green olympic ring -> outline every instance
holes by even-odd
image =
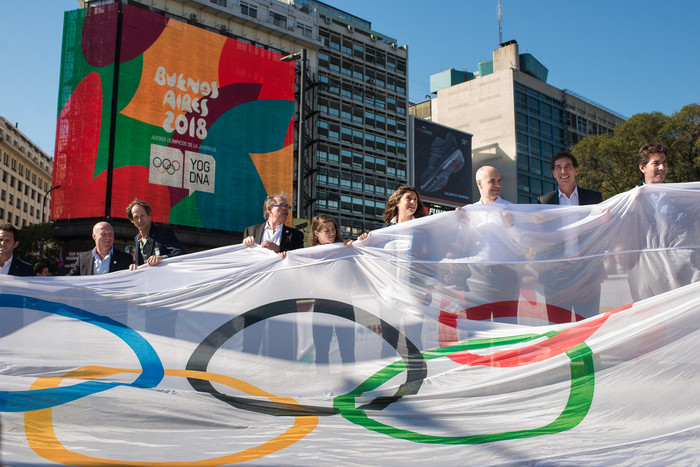
[[[553,422],[539,428],[488,434],[461,436],[441,436],[429,435],[390,426],[369,418],[364,410],[356,407],[356,399],[364,393],[377,388],[405,370],[405,364],[402,360],[391,364],[375,373],[348,394],[337,396],[334,400],[334,406],[345,419],[372,431],[408,441],[433,444],[480,444],[498,441],[527,438],[562,432],[574,428],[585,418],[592,404],[595,383],[592,350],[583,342],[565,352],[570,359],[571,383],[568,400],[563,410]],[[458,351],[518,343],[545,337],[551,337],[558,333],[548,333],[541,335],[528,335],[476,341],[469,341],[451,346],[424,352],[425,360],[448,356]]]

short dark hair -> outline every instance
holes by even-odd
[[[650,155],[657,153],[663,153],[668,158],[668,148],[662,144],[654,143],[647,143],[642,146],[639,151],[637,157],[639,166],[646,166],[649,161]]]
[[[571,161],[574,168],[578,168],[578,164],[577,160],[574,155],[567,151],[560,151],[552,158],[550,166],[551,171],[554,171],[556,161],[557,161],[563,158],[569,158]]]
[[[43,262],[38,262],[40,263],[36,263],[33,267],[33,270],[35,275],[41,272],[46,268],[47,269],[49,268],[48,264],[47,264]]]
[[[19,230],[13,225],[9,223],[5,223],[5,224],[0,225],[0,231],[12,232],[13,236],[14,242],[18,242],[19,240]]]
[[[133,216],[132,212],[133,207],[137,205],[141,206],[145,210],[147,215],[151,218],[152,213],[152,209],[148,203],[137,198],[136,198],[126,207],[126,214],[129,220],[133,221]]]

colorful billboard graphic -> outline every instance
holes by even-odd
[[[422,198],[427,201],[442,205],[456,207],[471,203],[472,182],[471,171],[471,134],[415,117],[411,117],[410,122],[414,166],[412,183],[419,189]]]
[[[280,191],[293,192],[294,63],[280,62],[281,55],[129,5],[112,4],[67,12],[65,18],[53,183],[62,185],[61,196],[54,196],[51,213],[53,219],[71,219],[110,216],[124,219],[126,205],[137,196],[153,206],[153,221],[236,232],[261,220],[261,206],[267,194]]]

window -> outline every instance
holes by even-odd
[[[270,12],[270,18],[272,19],[272,23],[276,26],[284,28],[288,27],[287,26],[287,20],[286,16],[274,12]]]
[[[227,0],[210,0],[210,3],[218,5],[226,8],[228,7],[227,2]]]
[[[247,2],[241,1],[240,4],[241,14],[254,18],[257,18],[257,14],[258,12],[257,7],[249,4]]]
[[[306,25],[302,23],[297,23],[297,31],[301,34],[306,37],[311,38],[313,37],[313,31],[311,27]]]

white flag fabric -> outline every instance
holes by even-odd
[[[0,276],[0,461],[5,465],[225,465],[245,462],[255,465],[585,465],[696,465],[700,448],[700,183],[644,185],[594,206],[475,205],[375,231],[349,248],[337,243],[291,251],[285,259],[265,249],[239,245],[167,259],[160,266],[99,276],[35,278]]]

